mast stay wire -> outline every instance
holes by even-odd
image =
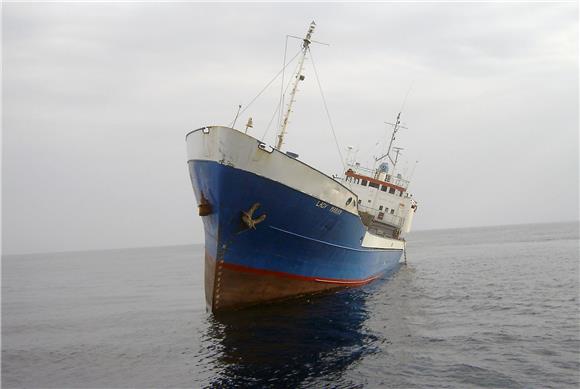
[[[288,65],[290,65],[290,63],[294,61],[302,51],[301,49],[274,77],[274,78],[270,80],[262,90],[252,99],[238,115],[238,116],[243,114],[262,94],[283,72]],[[233,121],[230,125],[230,128],[233,124]]]
[[[339,155],[341,160],[341,164],[343,168],[343,171],[346,171],[346,167],[345,163],[339,144],[330,114],[320,81],[318,74],[312,54],[309,47],[308,50],[317,82],[322,99],[325,110],[329,123],[334,139],[337,149]]]
[[[283,101],[279,101],[279,103],[276,108],[266,128],[266,130],[262,136],[261,139],[262,143],[269,132],[271,128],[271,125],[276,115],[276,113],[281,113],[283,104]],[[286,87],[283,91],[283,95],[285,95],[292,82],[292,81],[291,77],[286,86]],[[298,66],[297,64],[296,67]]]
[[[409,95],[414,85],[415,80],[414,79],[411,83],[403,101],[400,111],[401,112],[403,111],[407,101]]]
[[[278,120],[278,127],[280,126],[282,119],[282,110],[281,108],[284,104],[285,90],[283,90],[284,86],[285,74],[284,70],[285,68],[284,64],[286,63],[287,50],[288,42],[289,35],[286,35],[283,62],[283,67],[284,65],[281,81],[280,88],[279,107],[276,109],[279,109]],[[267,131],[269,131],[269,127],[270,125],[269,123]],[[265,136],[267,134],[264,134],[264,138]]]
[[[260,139],[263,142],[265,138],[269,132],[271,128],[271,125],[277,113],[281,112],[281,104],[277,104],[276,108],[262,136]]]

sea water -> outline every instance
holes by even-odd
[[[2,256],[2,388],[30,388],[215,387],[314,387],[377,388],[478,387],[511,388],[536,387],[575,388],[580,385],[579,235],[577,223],[564,223],[414,232],[408,239],[407,264],[365,287],[250,309],[215,318],[206,312],[203,294],[203,245],[68,253]]]

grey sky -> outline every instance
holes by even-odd
[[[412,82],[413,86],[402,115],[409,129],[402,131],[398,144],[404,148],[408,171],[418,159],[411,188],[420,204],[415,221],[416,229],[578,220],[578,9],[575,3],[545,4],[338,4],[244,4],[147,3],[101,4],[90,3],[28,4],[3,5],[3,84],[2,239],[5,253],[202,243],[203,235],[187,172],[184,133],[204,125],[231,123],[238,104],[247,104],[281,66],[285,34],[303,35],[313,18],[318,26],[314,38],[332,46],[313,46],[313,54],[341,145],[360,147],[359,157],[375,154],[374,143],[386,134],[383,122],[393,120]],[[328,173],[339,173],[340,164],[309,61],[306,81],[298,97],[287,137],[287,148],[300,153],[302,159]],[[276,106],[278,83],[245,113],[239,122],[254,117],[254,135],[261,136]],[[296,53],[300,42],[290,41],[289,53]]]

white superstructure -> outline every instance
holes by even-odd
[[[363,168],[358,164],[351,165],[340,180],[358,196],[358,210],[364,223],[368,226],[371,233],[381,236],[386,236],[398,238],[411,230],[413,216],[418,204],[407,191],[409,182],[403,179],[400,174],[393,176],[388,173],[388,164],[382,163],[377,170]]]
[[[371,169],[362,167],[355,161],[349,164],[349,168],[341,179],[358,197],[358,210],[364,224],[368,227],[368,231],[373,234],[397,239],[402,237],[411,230],[413,217],[418,205],[408,191],[409,181],[403,178],[401,174],[396,172],[396,167],[402,148],[393,146],[398,130],[405,127],[401,125],[401,112],[399,112],[394,123],[386,123],[393,126],[393,131],[385,153],[381,156],[375,159],[375,163],[383,162],[376,168]],[[395,154],[394,159],[391,155],[392,150]],[[392,172],[388,173],[390,167]]]

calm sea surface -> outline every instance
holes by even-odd
[[[381,387],[413,388],[442,387],[545,388],[576,388],[580,385],[579,232],[577,223],[572,223],[416,232],[409,238],[408,265],[366,287],[236,313],[218,320],[207,314],[203,303],[202,246],[194,246],[14,256],[2,257],[2,387],[84,388],[117,387]]]

